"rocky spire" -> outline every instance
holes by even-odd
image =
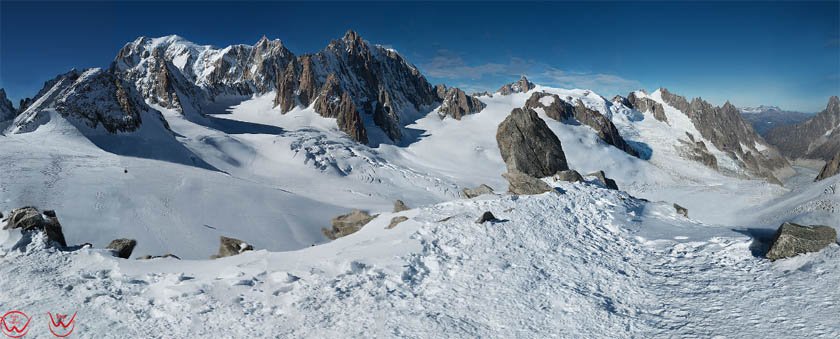
[[[7,98],[6,93],[4,89],[0,88],[0,121],[6,121],[14,118],[17,114],[17,112],[13,106],[13,103]]]
[[[528,80],[525,75],[522,75],[520,79],[513,83],[502,86],[498,91],[502,95],[509,95],[509,94],[526,92],[536,87],[535,85]]]
[[[475,97],[467,94],[459,88],[448,88],[444,85],[437,85],[435,88],[437,94],[441,101],[441,105],[438,109],[438,113],[442,118],[448,116],[449,116],[459,121],[465,115],[477,113],[486,107],[486,105]]]
[[[315,111],[321,115],[328,118],[336,118],[339,129],[348,134],[354,140],[361,143],[367,144],[368,140],[366,130],[358,111],[351,97],[341,89],[337,78],[334,74],[330,74],[327,78],[314,104]]]
[[[295,93],[297,89],[297,81],[296,62],[290,62],[287,66],[285,71],[282,77],[280,77],[277,87],[276,95],[274,101],[274,106],[280,108],[281,113],[285,114],[286,113],[296,106],[297,100],[295,96]]]

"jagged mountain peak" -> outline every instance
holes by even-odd
[[[497,92],[503,95],[507,95],[515,93],[523,93],[535,88],[535,85],[527,79],[526,75],[521,75],[520,79],[515,82],[502,86]]]
[[[0,88],[0,121],[6,121],[15,117],[16,113],[16,109],[14,107],[12,102],[7,98],[5,90],[2,88]]]

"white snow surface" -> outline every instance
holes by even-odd
[[[78,334],[83,337],[189,338],[196,337],[526,337],[689,337],[774,336],[834,338],[840,336],[839,248],[835,244],[822,251],[772,263],[760,257],[766,238],[783,221],[840,225],[840,176],[811,184],[815,173],[804,169],[784,187],[726,176],[682,157],[672,146],[694,128],[683,114],[666,105],[667,124],[637,111],[621,109],[592,91],[538,86],[531,91],[548,91],[571,103],[577,100],[611,118],[626,139],[641,149],[649,148],[650,160],[638,159],[602,142],[588,126],[565,125],[540,114],[561,141],[570,166],[583,174],[603,169],[625,192],[602,189],[594,180],[576,184],[551,182],[559,191],[535,196],[490,195],[468,200],[459,198],[460,189],[488,183],[499,194],[508,188],[500,174],[506,170],[494,138],[497,127],[513,108],[522,106],[532,92],[479,97],[488,107],[460,120],[440,119],[434,111],[406,126],[410,143],[373,148],[355,143],[336,128],[335,120],[321,117],[310,108],[296,108],[284,115],[272,108],[272,92],[246,100],[222,114],[188,117],[159,107],[178,140],[200,166],[161,155],[167,147],[157,137],[138,133],[132,141],[149,146],[148,152],[125,154],[117,147],[103,152],[102,144],[56,114],[31,133],[0,135],[0,211],[28,205],[56,210],[69,244],[92,243],[96,249],[58,251],[13,231],[0,231],[0,306],[38,315],[56,311],[78,312]],[[356,234],[330,242],[320,233],[332,217],[358,207],[380,215]],[[122,260],[100,249],[121,236],[139,240],[133,257],[173,253],[184,259]],[[258,250],[218,260],[204,260],[217,251],[219,235],[238,237]],[[501,222],[474,224],[474,219],[489,209]],[[402,199],[414,210],[390,214],[395,199]],[[396,214],[410,218],[393,229],[384,228]],[[689,208],[689,219],[675,214],[672,202]],[[48,336],[43,321],[31,329],[35,337]]]

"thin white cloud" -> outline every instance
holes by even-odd
[[[644,87],[639,81],[625,78],[614,74],[567,71],[541,63],[517,57],[511,57],[507,63],[488,63],[472,65],[467,63],[460,54],[441,48],[429,62],[419,65],[425,74],[433,78],[448,79],[455,83],[462,89],[483,90],[499,88],[504,83],[490,83],[509,78],[512,82],[521,75],[525,75],[538,84],[564,88],[572,88],[591,89],[603,95],[624,94]]]

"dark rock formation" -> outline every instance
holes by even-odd
[[[668,123],[664,110],[664,107],[659,103],[650,98],[644,97],[639,97],[634,93],[630,93],[626,100],[626,106],[637,110],[644,113],[652,113],[652,114],[656,120]]]
[[[496,138],[502,157],[506,163],[508,172],[521,172],[530,176],[541,178],[552,175],[557,172],[569,169],[566,160],[560,141],[533,109],[525,109],[515,108],[511,113],[499,126],[496,134]]]
[[[394,213],[399,212],[406,211],[404,210],[409,210],[410,208],[406,206],[406,204],[401,200],[396,200],[394,204],[393,211]]]
[[[675,203],[673,205],[678,215],[679,214],[687,218],[688,218],[688,211],[686,208]]]
[[[577,171],[573,170],[566,170],[558,172],[554,175],[555,180],[561,181],[574,182],[584,182],[584,178]]]
[[[588,174],[588,176],[595,176],[605,187],[609,189],[618,190],[618,187],[615,181],[609,178],[605,175],[604,171],[599,171],[592,173]]]
[[[135,239],[127,239],[123,238],[119,239],[116,239],[110,242],[105,248],[113,251],[116,257],[127,259],[131,256],[133,250],[137,243]]]
[[[376,215],[371,215],[364,211],[358,210],[353,210],[352,212],[333,218],[331,222],[332,226],[330,229],[322,229],[323,234],[328,238],[332,240],[354,233],[361,229],[365,225],[378,216]]]
[[[22,232],[44,232],[48,240],[57,243],[62,247],[66,247],[67,245],[61,225],[54,211],[50,210],[44,211],[43,213],[34,207],[24,207],[12,210],[6,220],[6,224],[2,229],[21,229]]]
[[[486,222],[495,222],[499,220],[489,211],[485,211],[476,221],[475,223],[480,224],[482,224]]]
[[[523,75],[519,80],[513,83],[502,86],[497,92],[503,95],[509,95],[509,94],[526,92],[536,87],[533,83],[532,83]]]
[[[661,88],[660,93],[662,98],[665,103],[678,109],[688,116],[703,138],[707,139],[718,149],[725,152],[751,175],[765,178],[772,183],[780,183],[774,173],[781,171],[791,172],[789,164],[774,147],[757,134],[750,124],[744,120],[738,108],[728,102],[720,107],[715,107],[700,98],[695,98],[689,103],[685,98],[671,93],[667,89]]]
[[[509,185],[508,192],[517,195],[533,195],[553,191],[555,190],[542,180],[520,172],[515,171],[504,173],[501,175],[508,181]]]
[[[779,227],[772,242],[769,250],[766,256],[769,260],[774,260],[791,257],[800,254],[818,251],[837,241],[837,233],[834,228],[827,226],[805,226],[786,222]]]
[[[218,254],[211,256],[211,259],[226,257],[240,254],[247,251],[251,251],[254,249],[253,246],[241,240],[224,236],[220,236],[220,245],[219,249]]]
[[[477,187],[472,189],[468,188],[464,188],[462,191],[462,196],[469,199],[482,195],[487,194],[493,194],[493,188],[484,184]]]
[[[336,118],[339,129],[348,134],[354,140],[361,143],[368,143],[367,133],[358,111],[355,105],[347,92],[342,92],[339,86],[337,78],[331,74],[327,79],[318,96],[314,104],[314,110],[324,117],[332,118]]]
[[[695,141],[694,137],[691,133],[685,132],[689,140],[678,139],[682,146],[675,145],[676,148],[681,151],[682,155],[686,158],[696,161],[708,167],[718,170],[717,158],[711,154],[703,141]]]
[[[298,78],[295,62],[290,62],[282,76],[279,80],[277,85],[277,89],[274,101],[274,105],[280,109],[281,113],[285,114],[297,105],[296,90],[297,92]]]
[[[7,98],[6,93],[4,89],[0,88],[0,122],[9,120],[13,119],[17,115],[17,111],[14,107],[12,102]]]
[[[836,175],[840,172],[840,149],[838,149],[837,154],[830,160],[826,163],[818,175],[815,179],[815,181],[819,181],[830,177]]]
[[[608,144],[613,146],[635,157],[639,157],[638,152],[629,145],[622,137],[613,123],[606,117],[599,112],[588,108],[579,100],[575,104],[574,116],[579,122],[590,127],[595,130],[599,137],[601,139]]]
[[[133,132],[142,125],[142,113],[157,120],[168,130],[168,125],[159,112],[152,110],[130,84],[123,81],[110,70],[90,69],[80,73],[74,70],[62,75],[46,84],[51,87],[40,91],[50,96],[40,100],[18,116],[10,129],[14,133],[30,132],[49,120],[48,110],[54,110],[66,119],[78,126],[93,129],[103,129],[110,133]]]
[[[606,117],[599,112],[588,108],[579,100],[573,105],[562,99],[557,95],[541,92],[534,92],[525,103],[525,109],[534,109],[541,108],[548,117],[564,123],[572,123],[576,122],[590,127],[596,132],[601,140],[610,145],[614,146],[631,155],[637,157],[639,156],[638,152],[629,145],[622,137],[613,123]]]
[[[465,92],[458,88],[448,88],[444,85],[438,85],[435,87],[437,96],[442,103],[438,110],[438,112],[441,118],[449,116],[459,121],[465,115],[477,113],[486,107],[486,105],[475,97],[466,94]]]
[[[387,229],[392,229],[398,225],[398,224],[408,220],[408,217],[402,216],[397,216],[392,218],[389,224],[386,228]]]
[[[840,127],[840,99],[836,96],[832,96],[825,109],[813,117],[799,124],[784,126],[772,129],[766,135],[766,140],[775,146],[787,157],[791,159],[820,159],[828,162],[835,156],[840,147]]]
[[[169,253],[160,256],[158,255],[146,255],[139,257],[136,258],[136,260],[147,260],[161,258],[173,258],[178,260],[182,259],[181,258],[173,254]]]

